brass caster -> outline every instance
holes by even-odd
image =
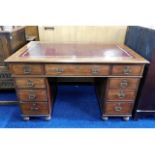
[[[48,121],[51,120],[51,116],[49,115],[50,116],[46,116],[45,119],[46,120]]]
[[[107,121],[109,118],[106,116],[102,116],[102,120]]]
[[[23,120],[25,121],[29,121],[30,119],[30,117],[28,116],[23,116]]]
[[[129,121],[130,117],[128,116],[122,118],[126,121]]]

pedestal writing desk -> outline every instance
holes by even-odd
[[[34,41],[28,44],[4,61],[9,63],[9,68],[15,81],[17,95],[19,100],[22,115],[25,120],[29,120],[29,116],[44,116],[47,120],[51,118],[51,113],[53,105],[53,101],[55,92],[54,85],[52,85],[50,89],[48,77],[53,77],[52,81],[56,84],[55,78],[62,77],[91,77],[95,79],[96,90],[100,105],[102,113],[102,119],[107,120],[109,116],[120,116],[127,120],[132,116],[132,111],[138,88],[140,80],[143,74],[144,65],[149,62],[129,48],[123,45],[119,45],[89,44],[58,44],[46,43]]]

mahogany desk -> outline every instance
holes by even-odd
[[[96,85],[96,90],[100,105],[102,113],[102,118],[105,120],[112,116],[118,116],[122,117],[126,120],[129,120],[129,117],[132,116],[132,112],[140,80],[143,74],[144,65],[149,62],[129,48],[124,45],[119,45],[89,44],[56,44],[33,41],[26,45],[14,54],[4,61],[9,63],[9,68],[15,81],[17,95],[19,100],[21,110],[24,120],[29,120],[29,116],[44,116],[46,120],[50,120],[53,105],[53,101],[55,92],[54,85],[51,86],[50,90],[48,77],[53,77],[53,83],[56,83],[55,79],[59,77],[93,77]]]

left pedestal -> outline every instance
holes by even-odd
[[[53,100],[54,96],[53,93],[55,92],[51,91],[49,83],[48,78],[44,77],[44,73],[43,66],[39,64],[12,64],[14,65],[10,66],[10,69],[13,74],[15,83],[16,91],[19,101],[20,108],[22,113],[22,116],[24,120],[29,120],[31,116],[32,117],[40,117],[42,116],[46,119],[44,120],[49,120],[51,119],[51,115]]]
[[[15,81],[17,89],[16,88],[17,95],[19,99],[21,112],[24,120],[29,120],[29,117],[37,117],[44,116],[45,118],[45,120],[50,120],[51,116],[52,104],[51,96],[50,93],[51,93],[49,84],[47,79],[45,78],[15,78]]]

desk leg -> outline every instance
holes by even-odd
[[[25,121],[29,121],[30,119],[30,117],[28,116],[23,116],[23,120]]]
[[[109,117],[105,116],[102,116],[102,120],[106,121],[110,118]]]
[[[50,119],[51,121],[51,115],[47,116],[45,116],[45,120],[49,121]]]

